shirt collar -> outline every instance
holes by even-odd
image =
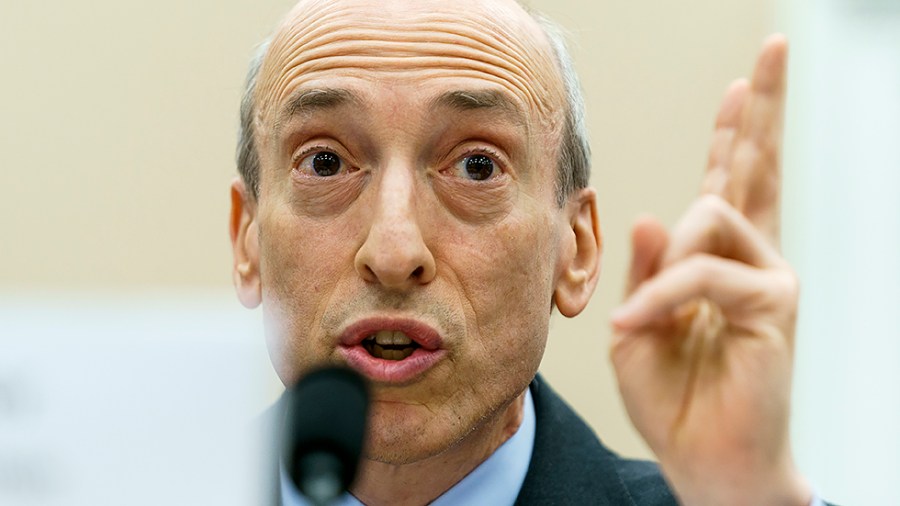
[[[518,430],[489,457],[464,478],[432,502],[431,506],[453,506],[471,504],[514,504],[526,476],[534,445],[536,421],[533,399],[529,388],[525,393],[523,421]],[[284,506],[307,506],[311,505],[298,492],[282,467],[280,471],[281,494]],[[350,494],[346,494],[337,501],[335,506],[362,506],[361,502]]]

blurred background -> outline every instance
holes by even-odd
[[[294,2],[61,0],[38,2],[4,0],[0,5],[0,189],[0,504],[73,504],[61,499],[79,489],[87,505],[143,485],[131,467],[110,463],[133,457],[132,444],[149,453],[157,443],[141,435],[170,426],[186,457],[180,462],[142,462],[141,472],[172,481],[210,456],[210,447],[222,452],[220,462],[245,454],[245,447],[216,445],[216,423],[264,410],[281,391],[266,356],[259,311],[246,311],[233,296],[227,221],[239,98],[249,55]],[[620,300],[628,261],[630,224],[639,213],[650,212],[672,225],[697,193],[713,118],[724,89],[733,78],[749,74],[763,37],[773,31],[786,32],[792,43],[785,158],[784,251],[799,273],[803,288],[794,397],[793,440],[801,469],[824,498],[846,504],[872,504],[897,498],[891,482],[900,474],[900,163],[900,2],[893,0],[693,0],[654,3],[571,0],[530,1],[569,31],[572,52],[585,89],[605,249],[600,287],[586,313],[571,321],[556,315],[542,371],[611,446],[625,455],[651,456],[623,413],[607,358],[609,312]],[[197,504],[188,490],[173,487],[145,504]],[[108,469],[119,469],[121,487],[97,496],[86,490],[108,481]],[[212,485],[243,471],[232,466],[204,478]],[[207,447],[190,444],[194,433],[207,430]],[[75,454],[97,463],[84,466]]]

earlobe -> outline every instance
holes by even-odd
[[[250,195],[245,185],[240,177],[236,177],[231,184],[231,208],[229,224],[229,229],[233,252],[233,278],[238,298],[245,307],[252,308],[257,307],[261,302],[261,285],[259,273],[259,250],[257,216],[255,199]]]
[[[567,214],[569,228],[566,232],[559,259],[560,263],[554,295],[554,303],[562,315],[573,318],[586,307],[595,289],[600,271],[600,257],[602,250],[602,240],[597,213],[596,191],[592,188],[584,188],[570,198],[567,204]]]

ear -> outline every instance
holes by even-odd
[[[567,220],[567,227],[563,232],[554,298],[555,305],[564,316],[573,317],[579,314],[587,305],[595,289],[600,271],[600,258],[602,251],[602,241],[597,214],[597,202],[596,191],[592,188],[583,188],[571,197],[566,205],[565,213]]]
[[[231,208],[229,226],[230,237],[233,250],[233,279],[238,297],[242,304],[248,308],[256,308],[261,302],[261,285],[259,273],[259,249],[256,200],[249,192],[241,178],[236,176],[231,185]]]

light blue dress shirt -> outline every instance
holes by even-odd
[[[523,421],[516,433],[511,437],[490,456],[463,479],[432,502],[431,506],[450,506],[484,504],[497,505],[513,505],[525,479],[533,450],[536,424],[533,400],[529,388],[525,396]],[[310,506],[309,502],[301,495],[282,467],[280,481],[283,506]],[[350,494],[344,494],[333,506],[363,506],[361,502]]]

